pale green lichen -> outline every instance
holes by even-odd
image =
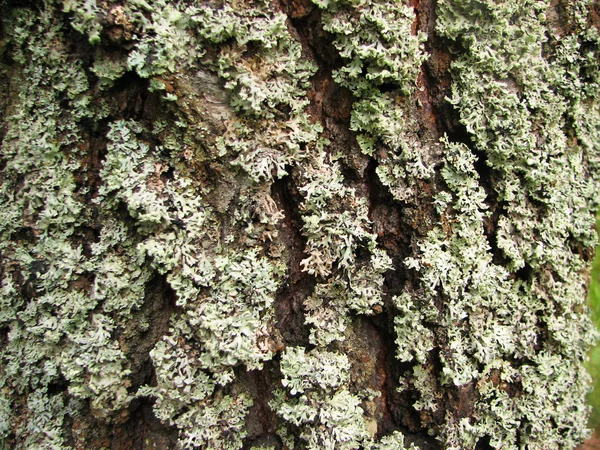
[[[350,365],[346,355],[317,349],[307,352],[304,348],[290,347],[282,355],[281,368],[283,389],[275,393],[275,397],[271,402],[271,406],[283,419],[297,427],[300,432],[293,437],[288,435],[286,444],[289,448],[326,449],[354,449],[359,448],[405,450],[403,436],[399,433],[384,437],[376,444],[368,432],[361,402],[371,394],[367,392],[354,394],[349,390],[350,376]]]
[[[224,395],[219,385],[224,383],[222,374],[218,374],[221,380],[217,380],[206,373],[203,369],[206,365],[201,359],[202,355],[184,350],[178,343],[177,331],[172,329],[172,334],[156,345],[151,354],[156,370],[157,386],[152,388],[142,388],[139,394],[155,397],[156,401],[154,410],[157,417],[164,422],[181,429],[180,444],[185,448],[240,448],[246,433],[244,429],[244,419],[253,400],[243,393],[234,396]]]
[[[351,319],[349,315],[352,311],[361,314],[373,314],[376,306],[382,304],[383,274],[392,267],[390,258],[382,250],[377,248],[376,236],[369,230],[371,226],[368,217],[368,205],[365,199],[356,196],[354,190],[344,186],[338,163],[329,162],[323,153],[306,165],[305,184],[300,189],[305,195],[301,208],[304,225],[303,232],[307,238],[306,251],[309,256],[300,262],[304,271],[316,275],[323,281],[318,284],[313,295],[304,302],[307,311],[306,322],[311,324],[311,343],[326,345],[335,340],[344,340],[344,332]],[[367,250],[370,256],[367,260],[358,260],[356,255],[361,248]]]
[[[18,438],[21,448],[69,448],[69,421],[91,415],[110,424],[122,423],[134,398],[152,397],[157,418],[178,430],[180,447],[238,449],[248,444],[246,422],[255,399],[240,373],[269,366],[282,380],[271,401],[277,434],[289,448],[405,449],[404,436],[398,431],[383,437],[368,405],[380,393],[365,389],[355,371],[357,316],[377,314],[385,304],[384,280],[393,263],[378,244],[366,197],[342,175],[343,154],[332,155],[319,125],[306,115],[307,91],[316,69],[305,57],[285,15],[264,2],[135,2],[47,1],[37,12],[16,8],[3,20],[15,64],[6,119],[0,175],[0,251],[5,264],[1,271],[0,328],[9,330],[0,354],[0,443]],[[586,25],[587,2],[570,5],[569,32],[555,30],[546,18],[549,2],[501,3],[471,0],[438,3],[438,32],[460,48],[452,64],[452,102],[469,134],[469,144],[420,140],[414,118],[416,81],[425,60],[422,34],[413,34],[414,11],[402,2],[314,0],[344,64],[332,76],[356,97],[350,122],[362,154],[375,159],[377,177],[399,203],[414,202],[418,180],[444,184],[433,200],[441,222],[418,242],[404,265],[417,274],[417,282],[392,297],[396,358],[407,368],[399,384],[422,419],[448,405],[449,392],[477,391],[469,418],[446,410],[444,424],[422,423],[447,448],[475,448],[485,442],[495,448],[557,448],[574,445],[584,437],[586,376],[580,366],[592,333],[590,324],[582,317],[586,262],[574,249],[595,242],[590,212],[598,206],[599,132],[598,31]],[[306,254],[299,267],[317,283],[303,303],[311,350],[296,344],[283,349],[275,323],[275,302],[286,278],[287,249],[277,234],[285,217],[273,196],[272,183],[289,175],[296,184]],[[148,286],[160,276],[174,293],[173,314],[150,352],[156,383],[140,387],[131,385],[134,366],[127,340],[151,330],[152,321],[139,312],[148,305]],[[106,97],[128,70],[148,80],[149,91],[162,93],[159,111],[144,111],[154,119],[119,120],[122,106]],[[81,61],[70,58],[64,22],[87,37],[94,50],[90,81]],[[105,144],[97,181],[88,176],[91,134],[102,131]],[[496,235],[488,236],[489,206],[499,202]],[[476,168],[481,157],[493,176],[483,181]],[[120,39],[128,44],[113,52],[105,39]],[[120,37],[106,32],[111,25],[121,29]],[[93,445],[83,437],[77,447]],[[436,162],[443,166],[436,181]]]
[[[248,370],[261,369],[263,361],[271,359],[276,346],[274,329],[273,302],[282,274],[280,266],[259,255],[255,247],[259,238],[275,238],[274,227],[282,217],[268,193],[268,187],[273,178],[285,176],[286,166],[308,157],[308,151],[317,140],[319,127],[312,125],[299,113],[305,104],[301,98],[311,69],[309,65],[294,66],[293,61],[300,61],[299,46],[282,26],[282,15],[275,15],[276,22],[268,20],[273,15],[258,1],[256,7],[241,11],[228,7],[217,10],[206,9],[192,16],[203,46],[210,46],[236,37],[229,46],[221,46],[214,67],[226,82],[225,88],[232,91],[231,106],[239,111],[240,117],[229,117],[223,137],[215,141],[219,159],[230,164],[223,167],[227,173],[237,174],[240,166],[250,182],[238,198],[246,203],[253,197],[258,204],[250,209],[244,204],[231,208],[231,218],[245,233],[242,237],[251,249],[246,252],[228,251],[234,239],[223,239],[218,230],[224,225],[223,218],[202,198],[211,196],[211,188],[196,189],[182,182],[183,175],[176,171],[174,179],[180,183],[162,180],[160,176],[167,166],[151,158],[147,144],[135,137],[143,131],[135,124],[115,124],[109,134],[112,140],[103,173],[106,183],[101,194],[125,202],[142,235],[148,235],[137,248],[152,258],[154,268],[167,275],[168,282],[175,291],[183,313],[174,318],[169,332],[151,353],[158,376],[158,386],[144,388],[142,394],[157,397],[156,416],[182,430],[180,444],[190,447],[213,446],[227,448],[240,448],[244,434],[241,427],[251,401],[242,391],[225,399],[239,406],[230,409],[231,418],[218,418],[227,410],[222,408],[222,386],[234,384],[227,389],[237,389],[233,369],[242,365]],[[231,21],[231,30],[217,33],[213,26],[217,15],[220,22]],[[256,64],[255,58],[261,58],[264,78],[248,70]],[[180,342],[189,342],[196,355],[181,351]],[[198,420],[204,414],[217,418],[213,421]],[[182,375],[173,379],[169,376],[175,368]],[[260,227],[255,224],[255,214],[260,214]],[[281,112],[277,108],[291,106],[289,112]],[[255,47],[252,53],[246,51],[249,42]],[[236,433],[234,438],[225,440],[226,433]],[[271,92],[274,96],[263,96],[263,92]],[[176,103],[188,101],[184,96]],[[305,66],[304,73],[295,70]]]
[[[108,134],[112,141],[101,174],[105,181],[99,197],[104,205],[119,201],[126,205],[142,239],[137,247],[139,254],[149,256],[155,269],[167,275],[167,280],[177,295],[177,304],[183,308],[183,314],[173,318],[170,331],[151,353],[157,374],[158,385],[154,388],[144,388],[141,394],[159,397],[154,410],[158,417],[182,430],[181,442],[183,446],[226,445],[219,438],[224,430],[236,430],[237,438],[226,441],[231,449],[241,446],[243,418],[252,401],[242,394],[234,398],[219,399],[222,394],[215,390],[216,384],[225,385],[233,381],[233,368],[243,364],[248,370],[259,369],[262,361],[272,358],[273,301],[282,270],[252,250],[244,253],[227,253],[214,247],[201,250],[209,241],[218,242],[217,218],[184,178],[176,175],[174,181],[163,181],[160,177],[163,166],[153,158],[146,143],[135,138],[143,129],[134,122],[116,122]],[[196,356],[183,352],[177,342],[195,342]],[[194,407],[182,415],[181,410]],[[173,378],[173,370],[180,375]]]
[[[77,0],[62,0],[62,6],[64,13],[73,13],[73,18],[71,22],[72,27],[83,34],[87,34],[90,44],[96,44],[101,41],[100,34],[102,30],[102,26],[99,22],[98,17],[100,13],[100,8],[95,0],[87,0],[83,1]]]
[[[131,17],[132,22],[138,22],[138,27],[142,30],[141,36],[134,36],[135,46],[128,54],[128,67],[135,70],[141,77],[146,78],[164,74],[168,72],[172,73],[187,66],[198,57],[198,52],[189,29],[193,24],[191,17],[196,11],[195,7],[184,8],[177,4],[170,4],[163,0],[158,0],[151,5],[145,5],[141,2],[128,2],[123,14]],[[149,13],[149,18],[143,13]]]
[[[378,162],[377,171],[380,180],[399,201],[408,201],[415,196],[414,189],[416,180],[429,178],[434,174],[429,147],[437,144],[418,140],[415,132],[418,128],[411,117],[411,106],[405,97],[414,92],[418,75],[427,56],[423,49],[425,34],[412,32],[415,16],[413,9],[399,1],[354,2],[350,1],[313,1],[324,10],[322,19],[324,29],[334,35],[334,45],[346,64],[333,73],[334,80],[351,91],[358,100],[353,106],[350,128],[357,133],[357,141],[363,153],[375,157]],[[389,91],[384,93],[380,90],[384,84]]]
[[[218,60],[218,73],[225,82],[225,88],[233,93],[231,103],[234,108],[252,116],[268,119],[285,117],[284,109],[288,109],[292,115],[301,114],[308,103],[305,93],[309,85],[309,77],[317,70],[310,62],[302,57],[302,46],[287,32],[286,17],[283,13],[272,13],[265,2],[259,1],[256,7],[240,11],[228,4],[217,10],[210,8],[201,9],[192,19],[201,27],[199,31],[203,38],[212,43],[221,44]],[[258,45],[258,50],[249,55],[247,51],[249,45]],[[231,39],[234,43],[228,44]]]
[[[127,224],[116,218],[105,218],[98,241],[90,244],[90,256],[69,241],[78,226],[88,224],[90,210],[78,202],[72,172],[80,168],[77,151],[69,161],[62,150],[80,143],[78,124],[83,118],[98,118],[85,93],[88,87],[79,65],[66,64],[60,51],[61,36],[49,13],[43,14],[40,27],[27,11],[15,13],[13,40],[25,49],[14,58],[26,67],[22,103],[16,107],[2,150],[13,173],[31,173],[31,182],[21,191],[22,201],[13,201],[11,179],[5,179],[2,207],[6,217],[15,217],[4,226],[3,254],[18,264],[33,268],[37,300],[26,302],[14,288],[14,277],[3,275],[4,302],[3,325],[10,326],[9,344],[3,351],[2,392],[26,395],[30,389],[42,396],[44,387],[62,377],[68,382],[68,393],[76,398],[92,399],[91,408],[99,418],[126,408],[135,395],[161,395],[156,411],[160,418],[182,430],[182,446],[225,445],[238,449],[241,444],[243,419],[252,400],[242,393],[232,398],[210,388],[204,398],[196,398],[196,408],[181,415],[173,405],[184,408],[191,399],[178,397],[177,389],[166,389],[163,381],[155,388],[129,393],[129,363],[115,338],[117,330],[142,304],[153,269],[165,274],[185,312],[165,339],[198,339],[207,344],[199,349],[200,371],[184,378],[199,390],[211,372],[221,385],[232,381],[232,368],[244,364],[253,370],[272,355],[272,304],[282,270],[252,249],[242,255],[225,253],[218,230],[218,219],[193,182],[176,172],[172,181],[162,177],[170,162],[156,154],[154,147],[138,137],[147,131],[135,121],[116,121],[109,125],[107,153],[100,171],[102,182],[94,201],[97,215],[108,216],[124,204],[130,218]],[[143,76],[155,76],[175,68],[170,49],[150,49],[159,42],[141,40],[130,55],[130,67]],[[181,14],[168,6],[142,26],[184,37]],[[9,237],[22,226],[35,227],[38,244],[29,249],[17,246]],[[101,70],[103,62],[96,64],[96,74],[107,79],[106,88],[121,75],[122,68]],[[171,368],[173,363],[165,364],[164,351],[152,351],[157,372]],[[94,274],[89,291],[70,287],[87,274]],[[147,51],[153,67],[137,64],[139,52]],[[54,49],[30,41],[37,33],[45,36]],[[73,107],[60,110],[57,100],[64,92]],[[48,404],[62,405],[63,393],[48,398]],[[44,430],[30,435],[45,447]],[[43,71],[44,67],[30,62],[38,59],[47,63],[50,79]],[[239,430],[233,439],[223,439],[225,431]],[[240,221],[253,220],[244,213],[235,213]],[[61,438],[48,428],[53,425],[48,421],[46,435]],[[59,123],[63,130],[60,139],[53,126]],[[168,357],[181,364],[180,353]],[[61,424],[61,414],[56,411],[56,423]],[[52,86],[40,80],[55,80]],[[11,430],[26,437],[28,432]],[[26,363],[26,373],[18,366]],[[36,100],[25,96],[33,92]],[[58,440],[48,445],[61,446]],[[213,245],[202,251],[210,241]]]
[[[580,104],[594,104],[598,85],[593,79],[582,82],[578,74],[597,49],[596,32],[582,31],[579,23],[570,35],[560,36],[548,31],[545,16],[549,4],[499,4],[483,1],[439,2],[438,32],[465,48],[452,64],[453,90],[451,101],[460,113],[461,121],[472,138],[473,150],[463,144],[444,142],[446,155],[442,175],[452,196],[438,194],[436,204],[442,222],[419,245],[418,257],[406,260],[407,266],[420,272],[425,296],[416,293],[412,301],[432,308],[438,295],[444,299],[437,320],[432,316],[419,322],[439,324],[448,343],[440,356],[443,367],[441,384],[463,386],[475,383],[480,396],[471,419],[455,417],[448,411],[443,434],[446,448],[473,448],[485,438],[493,448],[562,448],[576,445],[585,435],[587,376],[580,365],[593,335],[591,322],[581,314],[585,297],[584,260],[572,250],[572,243],[588,246],[595,242],[591,209],[598,191],[597,181],[583,177],[586,159],[596,160],[599,148],[592,144],[581,148],[571,143],[572,134],[586,135],[576,121],[570,128],[567,121],[580,117]],[[488,215],[488,197],[475,170],[476,152],[487,162],[501,210],[494,242],[509,263],[502,267],[494,263],[491,242],[483,227]],[[426,409],[435,406],[436,390],[418,371],[403,380],[423,394],[415,408]],[[596,50],[583,57],[578,51],[584,41]],[[427,341],[417,340],[411,351],[427,347]],[[545,44],[549,34],[554,41],[552,49]],[[525,266],[529,272],[517,272]]]
[[[322,19],[324,29],[335,36],[333,43],[342,58],[347,61],[346,65],[333,72],[334,80],[346,87],[359,97],[367,97],[377,92],[379,87],[384,84],[395,84],[402,93],[407,94],[413,91],[415,81],[420,71],[420,64],[425,56],[420,45],[426,38],[422,33],[412,34],[412,25],[415,17],[413,9],[399,1],[386,1],[362,2],[346,0],[312,0],[323,10]]]
[[[138,260],[133,271],[127,269],[136,258],[136,252],[127,236],[110,235],[101,254],[93,252],[86,256],[83,243],[77,240],[78,230],[89,225],[91,219],[74,176],[86,154],[78,121],[102,118],[103,112],[92,104],[84,71],[79,63],[68,63],[60,26],[48,11],[36,16],[29,10],[16,10],[11,19],[11,37],[16,49],[14,56],[23,69],[18,79],[16,100],[7,119],[7,131],[2,147],[7,166],[3,171],[1,210],[4,217],[2,231],[2,254],[10,263],[2,272],[3,308],[2,326],[8,329],[8,340],[1,353],[0,383],[5,403],[11,404],[19,396],[27,397],[27,408],[17,429],[3,429],[3,439],[11,432],[23,436],[26,447],[65,448],[62,424],[65,415],[81,412],[76,399],[88,400],[91,411],[98,417],[105,417],[126,407],[131,398],[128,392],[128,361],[113,333],[141,302],[151,273],[143,262]],[[72,400],[67,403],[67,392],[50,393],[49,385],[66,381]],[[30,285],[29,292],[14,287],[22,280]],[[21,188],[15,189],[20,172],[26,178]],[[18,238],[27,229],[32,237]],[[107,220],[106,232],[112,223]]]
[[[395,307],[397,308],[399,313],[394,317],[394,321],[396,336],[396,356],[400,361],[407,362],[414,359],[423,364],[427,358],[427,353],[434,348],[434,335],[432,331],[423,325],[424,321],[432,322],[436,321],[438,313],[437,309],[432,305],[425,302],[418,302],[407,293],[393,298]]]

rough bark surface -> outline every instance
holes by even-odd
[[[404,449],[573,448],[586,437],[588,377],[581,365],[595,334],[584,303],[589,266],[596,240],[593,215],[598,206],[600,131],[599,4],[593,1],[389,0],[185,0],[53,0],[0,2],[0,448],[97,449]]]

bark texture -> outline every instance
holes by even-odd
[[[588,377],[581,365],[594,334],[584,301],[590,261],[596,240],[593,215],[599,203],[600,135],[599,4],[593,1],[393,0],[180,0],[0,0],[0,448],[55,449],[489,449],[571,449],[586,437]]]

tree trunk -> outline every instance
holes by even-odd
[[[581,364],[595,335],[585,307],[586,284],[596,236],[593,215],[598,205],[600,132],[599,4],[591,1],[366,0],[120,0],[0,0],[0,448],[55,449],[454,449],[571,449],[586,437],[588,377]]]

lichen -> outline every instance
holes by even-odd
[[[65,448],[63,421],[66,415],[82,413],[76,399],[87,400],[94,415],[104,417],[125,407],[131,398],[127,390],[129,372],[126,357],[114,335],[115,330],[143,300],[145,285],[151,276],[147,266],[136,258],[136,251],[126,233],[107,236],[102,253],[90,252],[81,239],[81,230],[89,227],[93,218],[83,201],[84,192],[78,187],[75,175],[87,153],[79,124],[82,120],[97,120],[103,117],[103,109],[95,107],[88,92],[88,82],[80,62],[69,63],[59,23],[47,10],[36,16],[29,10],[16,10],[9,21],[16,60],[24,69],[16,81],[14,101],[7,119],[7,131],[2,147],[4,161],[1,202],[3,259],[10,262],[2,272],[3,303],[2,326],[8,328],[8,341],[2,348],[0,378],[5,405],[15,405],[18,395],[28,399],[21,420],[3,428],[3,439],[12,433],[22,436],[25,447]],[[50,385],[67,383],[69,398],[64,390],[52,392]],[[118,305],[119,314],[111,314],[112,305]],[[111,228],[111,221],[107,219],[105,232]]]
[[[346,65],[332,73],[334,80],[351,91],[357,99],[353,106],[350,125],[350,129],[357,132],[356,139],[363,153],[376,158],[378,164],[377,173],[382,184],[386,186],[397,200],[408,201],[414,196],[416,181],[428,179],[433,175],[432,152],[429,147],[436,147],[436,143],[418,139],[415,132],[419,128],[411,114],[411,100],[406,97],[414,92],[418,75],[427,56],[422,47],[427,35],[421,32],[414,34],[412,30],[415,17],[413,9],[399,1],[354,2],[350,1],[313,1],[324,10],[322,20],[324,29],[335,36],[333,43]],[[384,85],[387,92],[381,91]]]
[[[444,436],[446,448],[473,448],[484,438],[495,448],[560,448],[575,446],[585,435],[585,395],[588,379],[581,365],[594,332],[588,318],[580,312],[585,309],[585,260],[573,250],[574,245],[591,246],[595,240],[592,209],[598,186],[595,178],[584,178],[586,159],[595,160],[599,147],[591,145],[581,148],[572,141],[573,136],[585,134],[575,120],[582,103],[594,104],[598,84],[592,79],[580,80],[577,75],[594,53],[580,54],[583,43],[597,49],[596,32],[582,30],[583,22],[573,24],[572,33],[561,36],[552,32],[546,19],[547,4],[498,4],[483,1],[439,2],[438,32],[464,49],[452,64],[452,103],[456,108],[473,144],[469,145],[444,141],[445,163],[441,173],[451,196],[439,194],[436,203],[442,221],[419,245],[418,257],[406,260],[406,266],[419,271],[425,295],[415,293],[412,301],[429,308],[438,305],[438,317],[420,321],[440,324],[447,347],[439,356],[443,365],[441,385],[463,387],[474,383],[480,395],[470,420],[447,414]],[[431,407],[433,385],[425,385],[417,372],[407,378],[426,400],[418,409]],[[501,205],[495,235],[485,233],[490,197]],[[488,195],[475,168],[476,159],[483,159],[491,174],[493,193]],[[494,261],[494,244],[506,262],[502,267]],[[425,348],[427,343],[418,338],[412,352]],[[441,294],[444,303],[435,302]]]
[[[176,430],[181,448],[268,449],[279,438],[289,449],[416,449],[399,430],[379,427],[375,402],[391,402],[389,375],[398,373],[403,412],[415,417],[410,427],[439,438],[445,448],[560,448],[577,445],[585,435],[587,377],[580,364],[595,333],[585,314],[586,250],[596,242],[592,213],[598,206],[600,129],[598,31],[587,23],[588,2],[569,3],[564,28],[556,28],[550,2],[438,1],[436,32],[453,46],[451,103],[465,131],[437,141],[416,119],[426,35],[417,31],[415,10],[402,1],[314,0],[323,29],[340,58],[330,78],[354,97],[347,135],[357,139],[344,151],[324,138],[332,124],[307,113],[328,71],[319,71],[292,21],[268,1],[180,2],[45,0],[37,10],[13,7],[2,19],[1,57],[9,55],[16,68],[7,73],[9,96],[1,119],[0,215],[0,447],[69,449],[98,447],[96,424],[120,429],[139,402],[150,402],[159,422]],[[435,192],[427,208],[440,220],[421,235],[405,229],[412,246],[392,255],[397,242],[383,246],[370,202],[380,188],[397,210],[418,205],[425,182]],[[302,309],[307,334],[284,343],[277,323],[278,307]],[[356,341],[374,335],[388,343],[399,364],[389,373],[375,373],[387,354],[367,354],[380,343]],[[249,424],[256,409],[272,420],[268,439],[252,440]],[[352,150],[370,160],[376,179],[347,167]],[[282,305],[292,279],[305,285],[294,306]],[[165,297],[162,323],[148,312],[153,296]],[[265,396],[248,380],[264,376],[276,385]],[[388,320],[395,336],[368,331],[367,324]],[[147,362],[148,375],[136,373]],[[143,338],[145,349],[131,348]]]
[[[348,63],[333,73],[333,79],[348,88],[359,97],[366,97],[377,92],[379,87],[389,83],[397,86],[400,91],[405,94],[412,92],[424,56],[420,43],[426,39],[422,32],[415,35],[412,31],[412,25],[415,17],[413,9],[399,1],[377,1],[368,3],[345,0],[313,0],[323,10],[322,19],[324,30],[331,33],[335,36],[333,43],[340,55]]]
[[[358,448],[381,449],[388,448],[401,450],[405,449],[403,436],[399,433],[384,437],[380,442],[375,443],[368,431],[361,402],[371,396],[369,392],[354,394],[349,390],[350,378],[350,364],[345,354],[315,349],[308,352],[303,348],[289,347],[282,355],[281,368],[283,389],[275,393],[275,397],[271,405],[279,416],[296,427],[300,431],[293,437],[289,436],[286,445],[291,448],[325,449],[353,449]]]

